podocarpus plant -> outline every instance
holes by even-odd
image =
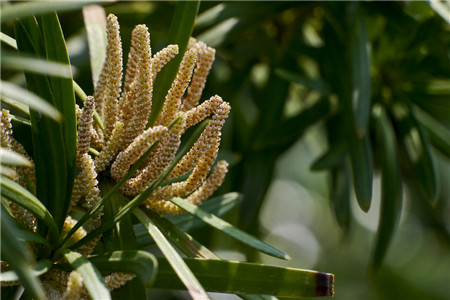
[[[107,37],[106,59],[92,95],[86,98],[75,84],[83,104],[80,109],[75,103],[73,82],[70,75],[66,78],[26,73],[27,88],[62,112],[62,123],[57,114],[43,115],[38,107],[30,106],[29,120],[21,120],[31,126],[33,154],[31,158],[13,136],[12,120],[18,120],[13,111],[1,110],[2,149],[21,154],[28,166],[17,166],[1,177],[2,211],[2,290],[6,295],[17,292],[17,286],[23,285],[28,293],[36,299],[76,299],[81,298],[110,299],[110,291],[124,286],[113,296],[146,299],[146,287],[180,289],[186,288],[194,299],[208,299],[205,290],[236,293],[269,294],[292,297],[305,296],[328,296],[333,294],[333,278],[331,274],[222,260],[177,226],[183,219],[167,219],[164,215],[184,212],[265,253],[284,259],[289,258],[285,253],[244,233],[208,212],[238,203],[239,196],[232,193],[210,200],[204,210],[196,206],[209,197],[222,182],[227,171],[227,163],[221,160],[214,165],[219,147],[221,129],[230,110],[229,104],[217,96],[198,104],[214,57],[214,49],[191,38],[186,52],[175,45],[171,45],[152,56],[148,31],[146,25],[139,25],[134,29],[123,86],[122,49],[117,18],[111,14],[106,21]],[[18,53],[69,65],[65,43],[56,12],[36,18],[24,18],[15,22]],[[177,54],[183,57],[175,77],[161,107],[151,112],[153,84],[163,66]],[[139,230],[147,232],[166,258],[157,258],[151,253],[142,249],[149,241],[139,241]],[[198,3],[181,3],[177,11],[191,28]],[[196,125],[196,129],[185,142],[181,144],[181,137],[185,130]],[[241,294],[241,298],[256,299],[265,297],[248,296]],[[184,260],[171,244],[187,256]],[[2,163],[14,162],[11,158]],[[263,280],[264,284],[254,285]]]

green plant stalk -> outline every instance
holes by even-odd
[[[147,127],[151,127],[156,120],[164,104],[165,97],[175,78],[192,33],[195,20],[200,4],[199,0],[194,1],[178,1],[176,7],[170,28],[166,44],[177,44],[179,49],[179,54],[170,61],[158,74],[153,85],[154,87],[153,93],[152,108]]]

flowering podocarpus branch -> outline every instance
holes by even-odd
[[[179,52],[178,45],[170,45],[152,56],[150,44],[150,35],[145,25],[137,25],[133,31],[124,83],[122,88],[123,66],[123,54],[117,17],[110,14],[107,19],[107,45],[105,62],[92,96],[87,97],[82,108],[77,107],[77,165],[80,170],[75,180],[63,231],[68,232],[78,223],[71,213],[76,206],[82,206],[88,210],[101,200],[99,180],[121,181],[136,161],[157,142],[156,146],[135,174],[122,185],[120,192],[126,197],[134,197],[142,192],[167,170],[179,149],[182,134],[189,128],[210,117],[208,125],[190,150],[168,174],[167,179],[174,179],[187,175],[187,179],[156,188],[143,205],[161,214],[178,214],[183,211],[169,201],[174,197],[185,197],[188,202],[198,205],[211,196],[224,180],[228,165],[225,161],[220,161],[213,167],[219,150],[221,131],[231,106],[216,95],[198,105],[214,58],[215,50],[191,38],[188,49],[184,54],[177,75],[165,98],[165,102],[154,124],[147,124],[151,112],[153,84],[158,73]],[[43,285],[50,299],[76,299],[87,296],[79,273],[53,269],[42,276]],[[2,111],[1,122],[2,146],[26,155],[21,145],[14,140],[11,134],[11,120],[7,111]],[[78,229],[71,238],[76,242],[101,225],[102,208],[93,215],[88,224]],[[34,217],[24,209],[11,203],[11,208],[17,219],[34,231],[36,227]],[[113,273],[104,278],[109,289],[120,287],[134,276],[123,273]],[[17,168],[15,180],[24,185],[35,185],[34,169]],[[87,257],[92,252],[100,236],[76,250]],[[94,112],[100,116],[103,126],[94,122]]]

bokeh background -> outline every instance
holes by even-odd
[[[232,113],[224,128],[221,156],[231,163],[230,173],[220,192],[237,191],[243,194],[242,204],[227,214],[224,218],[292,255],[292,261],[281,261],[252,251],[218,233],[202,228],[193,232],[194,237],[209,246],[224,258],[255,261],[335,273],[336,299],[450,299],[450,154],[450,35],[448,2],[247,2],[214,2],[201,2],[193,36],[216,49],[216,58],[202,99],[218,94],[231,103]],[[403,201],[395,214],[397,224],[382,266],[376,276],[369,273],[379,224],[381,191],[379,145],[375,136],[371,110],[378,105],[387,112],[399,142],[399,167],[403,180]],[[119,18],[124,49],[129,49],[131,31],[135,25],[145,23],[150,29],[153,53],[163,48],[176,2],[125,1],[104,5],[107,13],[115,13]],[[75,79],[88,94],[92,89],[88,47],[82,12],[61,12],[60,19],[67,42],[71,61],[76,70]],[[423,174],[408,159],[408,145],[403,145],[402,126],[396,116],[397,107],[405,107],[413,116],[420,133],[419,142],[428,152],[431,163],[423,165]],[[354,119],[359,138],[364,137],[371,145],[367,148],[373,158],[373,170],[358,166],[352,155],[354,145],[347,122]],[[368,213],[363,212],[356,201],[352,180],[366,175],[373,179],[372,203]],[[355,85],[361,84],[365,104],[359,116],[346,101],[354,98]],[[1,77],[20,84],[24,78],[4,72]],[[156,299],[185,297],[184,293],[168,294],[155,294]],[[1,31],[14,36],[12,28],[5,24]],[[426,190],[427,180],[433,185],[434,197]],[[317,161],[323,154],[329,152],[328,160]],[[436,198],[432,206],[429,198]],[[226,299],[218,294],[216,299]]]

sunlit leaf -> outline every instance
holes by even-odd
[[[217,217],[206,211],[205,211],[181,198],[174,198],[169,200],[190,214],[209,225],[234,238],[262,252],[275,257],[283,259],[291,259],[287,254],[264,242],[246,233],[235,227],[229,223]]]
[[[83,279],[83,283],[92,299],[103,299],[107,300],[111,298],[108,288],[106,286],[102,276],[96,267],[86,258],[80,254],[76,252],[66,249],[62,249],[61,252],[64,256],[73,269],[78,272]]]
[[[139,209],[137,209],[133,212],[138,219],[146,228],[163,254],[166,258],[168,263],[173,269],[185,287],[193,298],[194,299],[209,299],[209,298],[202,286],[176,250],[174,249],[161,232],[147,216]],[[158,276],[160,274],[158,270]]]
[[[327,296],[333,296],[334,292],[334,275],[331,274],[299,269],[278,267],[266,265],[218,260],[210,260],[189,258],[185,258],[184,261],[197,276],[200,281],[207,291],[215,292],[232,293],[261,294],[292,298]],[[171,289],[185,289],[165,259],[158,259],[159,267],[158,275],[154,284],[154,288]]]
[[[0,161],[2,165],[17,166],[23,166],[30,167],[33,165],[32,164],[27,158],[20,154],[2,147],[1,149],[0,147]]]
[[[45,206],[30,192],[17,183],[8,178],[1,176],[0,178],[1,190],[1,194],[5,197],[29,210],[32,213],[40,220],[46,224],[51,230],[53,237],[57,236],[59,231],[57,226],[52,216]]]
[[[95,5],[83,6],[83,14],[89,47],[89,53],[92,76],[92,81],[94,86],[95,86],[99,78],[106,56],[106,48],[107,44],[106,37],[106,16],[105,11],[102,6]]]
[[[51,105],[49,104],[39,96],[11,83],[3,81],[0,81],[0,96],[13,99],[22,103],[34,110],[40,112],[57,121],[61,120],[62,116],[60,112]]]
[[[33,57],[20,56],[4,53],[3,52],[1,56],[2,62],[2,68],[18,71],[22,71],[41,74],[66,78],[72,78],[72,71],[70,66],[65,64],[60,63],[53,61],[49,61]]]

